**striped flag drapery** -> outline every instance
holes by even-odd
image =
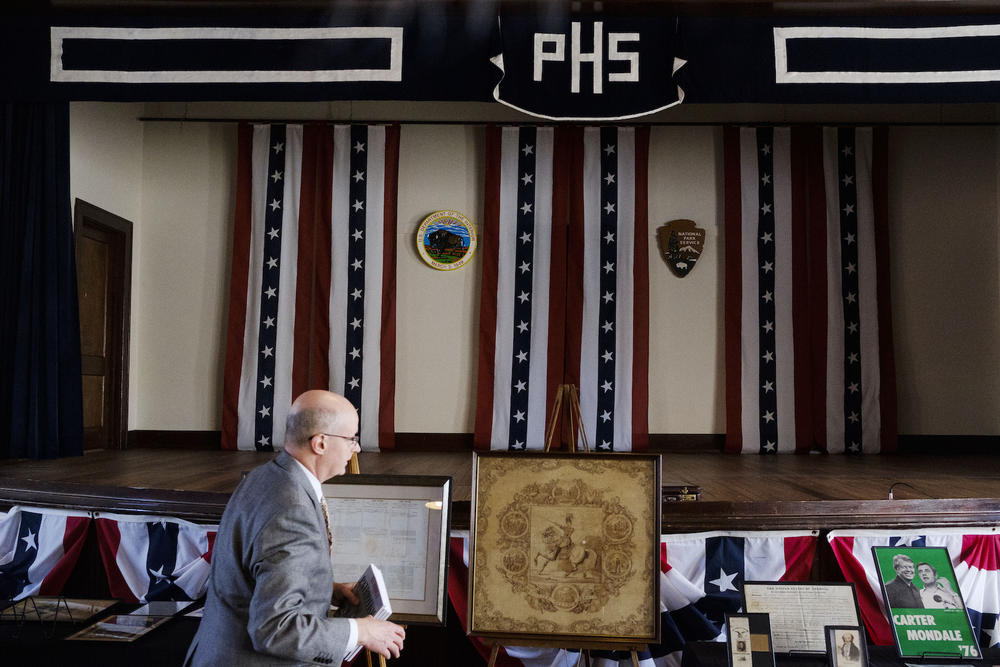
[[[48,509],[40,511],[15,506],[5,513],[0,513],[0,600],[17,600],[34,595],[50,596],[59,594],[75,566],[84,543],[91,518],[86,513]]]
[[[103,514],[96,521],[98,542],[111,594],[115,597],[134,602],[198,600],[206,595],[210,569],[211,554],[218,526],[194,524],[174,518]]]
[[[480,320],[479,380],[475,434],[476,449],[542,449],[546,424],[559,383],[579,386],[583,428],[590,443],[602,450],[644,450],[648,440],[648,281],[647,198],[648,128],[614,128],[489,127],[487,131],[484,235],[482,242],[484,265]]]
[[[393,447],[395,344],[395,230],[399,127],[347,125],[244,125],[240,126],[235,225],[223,403],[223,447],[270,451],[284,443],[284,421],[293,398],[306,389],[325,388],[345,395],[359,411],[362,448],[371,449]]]
[[[977,634],[980,646],[984,650],[1000,646],[1000,532],[995,528],[965,527],[936,529],[899,530],[833,530],[827,535],[830,544],[846,580],[855,583],[860,610],[870,637],[875,644],[893,645],[893,638],[886,614],[885,605],[872,551],[872,546],[946,547],[974,630]]]
[[[896,432],[894,367],[892,354],[886,228],[886,132],[869,128],[776,128],[727,128],[725,132],[727,451],[769,453],[822,450],[836,454],[894,450]]]

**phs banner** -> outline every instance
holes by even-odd
[[[678,41],[675,18],[669,16],[633,17],[596,13],[563,16],[554,13],[533,15],[506,12],[498,18],[498,48],[491,61],[499,71],[500,78],[493,91],[494,99],[523,112],[546,119],[575,120],[622,120],[656,112],[681,103],[684,92],[674,83],[673,74],[684,64],[676,55]]]

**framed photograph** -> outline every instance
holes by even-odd
[[[67,640],[103,641],[120,642],[132,642],[170,620],[171,616],[154,616],[129,614],[127,615],[115,615],[109,616],[67,637]]]
[[[725,619],[728,663],[730,667],[774,667],[775,662],[768,614],[752,613],[740,613],[738,614],[726,614]]]
[[[635,648],[659,641],[660,455],[609,453],[497,453],[475,454],[473,469],[468,625],[470,635],[518,645],[588,648]]]
[[[106,610],[119,601],[112,599],[81,599],[56,596],[32,596],[18,601],[12,602],[0,612],[0,621],[9,620],[23,621],[81,623]]]
[[[872,547],[873,555],[899,657],[947,659],[982,659],[982,655],[963,600],[947,549],[943,547]]]
[[[359,475],[342,475],[322,486],[329,510],[334,545],[332,558],[337,581],[357,581],[372,562],[383,572],[393,612],[389,620],[400,623],[444,626],[447,618],[447,553],[450,527],[452,479],[445,476]]]
[[[850,583],[775,582],[746,581],[743,586],[743,610],[749,613],[769,614],[774,653],[811,653],[822,654],[826,652],[826,643],[823,628],[828,625],[846,625],[855,626],[861,624],[854,586]]]
[[[831,625],[824,628],[827,650],[827,654],[831,667],[868,667],[869,662],[867,648],[867,642],[863,626],[835,626]]]

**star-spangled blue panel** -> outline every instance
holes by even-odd
[[[527,418],[529,403],[533,388],[537,394],[539,388],[530,387],[532,306],[535,299],[540,297],[533,292],[533,275],[531,270],[534,254],[535,230],[535,182],[537,147],[537,132],[535,127],[528,126],[519,129],[518,171],[515,252],[513,315],[513,333],[508,450],[522,450],[526,447],[528,425]]]
[[[149,578],[149,588],[145,597],[147,601],[155,600],[164,601],[183,601],[191,599],[187,593],[174,583],[176,577],[174,573],[178,548],[178,539],[179,527],[176,523],[161,521],[147,524],[149,544],[146,562],[146,571]]]
[[[745,539],[737,537],[719,536],[707,538],[705,542],[705,579],[704,583],[705,597],[695,603],[696,607],[712,621],[721,624],[724,620],[725,614],[738,612],[741,607],[741,592],[745,577],[745,566],[744,561]]]
[[[616,359],[618,352],[616,344],[617,316],[617,278],[615,270],[605,270],[604,266],[615,268],[618,261],[618,180],[606,178],[608,174],[616,175],[618,171],[618,128],[611,126],[601,128],[600,135],[601,162],[600,237],[600,281],[599,314],[600,322],[611,322],[613,326],[599,328],[598,341],[597,379],[598,383],[595,445],[598,450],[613,450],[614,443]]]
[[[350,166],[348,219],[350,238],[348,249],[347,288],[349,296],[347,300],[347,316],[344,396],[361,412],[362,402],[364,347],[366,230],[368,204],[367,199],[368,127],[364,125],[352,125],[350,129],[351,145],[350,152]],[[360,294],[360,298],[353,297]]]
[[[862,453],[862,380],[860,290],[859,281],[858,220],[858,207],[855,129],[849,127],[837,129],[839,187],[840,241],[842,268],[842,290],[844,325],[844,403],[845,453]]]
[[[759,406],[760,454],[777,454],[779,442],[778,437],[778,397],[777,360],[776,327],[772,325],[777,321],[776,310],[776,242],[774,178],[774,128],[760,128],[756,131],[757,141],[758,185],[758,219],[757,240],[758,262],[758,321]]]
[[[263,252],[259,260],[263,262],[261,278],[259,340],[257,371],[255,425],[254,441],[257,451],[274,451],[274,445],[271,440],[274,405],[274,387],[276,359],[278,307],[281,296],[280,291],[282,229],[286,130],[286,125],[272,125],[270,131],[264,223]]]

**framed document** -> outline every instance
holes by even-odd
[[[824,630],[826,638],[827,654],[831,667],[868,667],[869,664],[866,639],[863,626],[826,626]]]
[[[768,615],[757,613],[725,614],[728,663],[730,667],[774,667],[775,663]]]
[[[635,648],[659,641],[659,596],[660,456],[639,454],[518,452],[478,454],[474,457],[469,586],[469,634],[511,644],[584,648]]]
[[[847,625],[856,626],[861,624],[854,587],[852,583],[770,582],[746,581],[743,587],[743,606],[745,613],[769,613],[774,652],[779,653],[826,653],[826,642],[823,629],[826,625]]]
[[[872,547],[873,554],[899,657],[947,659],[951,658],[965,660],[982,658],[976,634],[973,630],[946,547]]]
[[[450,522],[452,479],[444,476],[358,475],[340,476],[322,485],[329,510],[334,546],[332,558],[337,581],[357,581],[372,562],[383,572],[393,612],[389,620],[405,624],[445,625],[447,613],[447,553]]]

